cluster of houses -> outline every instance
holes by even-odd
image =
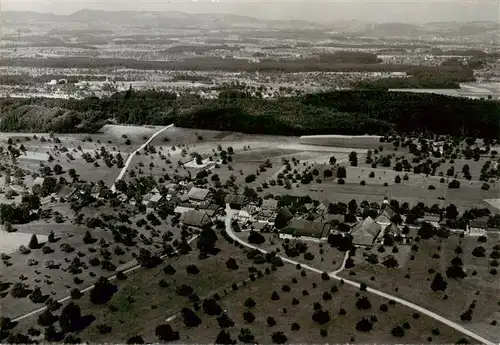
[[[383,201],[384,206],[377,213],[376,217],[367,217],[363,219],[358,217],[350,218],[348,222],[343,214],[329,214],[330,202],[326,200],[318,204],[308,203],[303,205],[304,212],[298,212],[294,215],[287,207],[279,207],[278,201],[274,199],[265,199],[260,202],[253,201],[243,195],[231,194],[224,194],[224,203],[237,212],[234,217],[241,229],[263,231],[271,231],[274,227],[276,220],[280,219],[279,233],[281,238],[293,238],[300,237],[305,240],[318,241],[326,241],[329,234],[338,232],[338,225],[342,223],[344,228],[342,233],[349,232],[353,239],[353,245],[369,247],[383,242],[388,235],[394,238],[399,237],[403,243],[409,243],[412,239],[404,234],[402,225],[392,221],[396,213],[388,204],[387,200]],[[153,212],[161,201],[166,200],[175,204],[174,213],[179,216],[180,225],[197,228],[201,228],[211,225],[216,217],[224,214],[225,206],[215,202],[215,196],[210,189],[196,187],[193,183],[180,176],[161,186],[161,192],[156,186],[143,196],[140,202],[145,206],[148,212]],[[61,186],[53,196],[59,199],[72,200],[88,193],[96,198],[106,198],[110,191],[108,187],[101,183],[77,183]],[[469,235],[483,235],[488,229],[488,216],[470,221],[466,231]],[[426,222],[437,228],[445,225],[445,221],[435,214],[426,214],[416,222],[421,223]],[[4,190],[12,187],[7,178],[1,178],[0,185]],[[33,181],[33,185],[43,185],[44,177],[38,177]],[[124,201],[128,199],[125,195],[118,195]],[[130,204],[135,204],[137,200],[129,200]]]

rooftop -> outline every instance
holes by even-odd
[[[374,221],[372,217],[367,217],[364,221],[356,225],[351,232],[353,239],[353,244],[358,245],[365,245],[367,246],[372,245],[375,240],[379,234],[381,230],[381,226]]]

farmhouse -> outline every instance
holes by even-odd
[[[376,224],[387,226],[391,224],[391,219],[397,214],[391,207],[387,206],[382,211],[375,219]]]
[[[45,180],[46,179],[42,177],[39,177],[35,178],[33,182],[33,187],[34,185],[38,185],[42,186]]]
[[[204,189],[195,187],[192,187],[189,191],[187,195],[190,200],[200,202],[206,200],[210,192],[208,189]]]
[[[66,199],[70,197],[75,193],[76,189],[68,186],[62,186],[60,190],[56,193],[57,197],[61,198]]]
[[[242,195],[230,194],[226,194],[224,200],[225,203],[229,205],[231,209],[241,210],[244,205],[246,201],[246,197]]]
[[[381,225],[377,224],[371,217],[367,217],[363,222],[359,223],[355,226],[351,232],[351,236],[353,237],[353,244],[359,246],[372,246],[377,238],[381,231]]]
[[[331,229],[331,225],[325,223],[314,221],[310,221],[303,219],[293,219],[288,226],[281,230],[279,234],[286,234],[294,236],[299,236],[319,238],[323,238],[327,237]]]
[[[211,220],[207,213],[202,211],[194,210],[189,210],[189,211],[182,213],[181,217],[180,218],[180,222],[184,225],[200,228],[207,226],[211,224]]]
[[[330,205],[330,201],[328,200],[324,200],[317,206],[316,211],[319,214],[323,214],[328,213],[328,212]]]
[[[418,219],[417,222],[419,224],[426,222],[437,228],[441,227],[440,226],[440,221],[441,219],[439,215],[431,214],[425,214],[424,217]]]
[[[477,218],[470,221],[468,226],[467,228],[468,232],[472,234],[475,233],[483,233],[489,230],[488,222],[489,218],[487,217],[479,217],[481,218]]]
[[[264,199],[261,206],[261,210],[272,211],[276,211],[278,206],[278,201],[274,199]]]

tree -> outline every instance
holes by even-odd
[[[90,299],[92,303],[97,304],[104,304],[109,301],[116,290],[116,286],[110,284],[107,278],[102,277],[94,284],[94,288],[90,292]]]
[[[226,267],[230,270],[236,270],[240,267],[239,266],[234,258],[230,257],[226,262]]]
[[[271,327],[272,327],[276,325],[277,324],[276,320],[272,317],[267,317],[266,322],[270,328]]]
[[[245,311],[244,313],[243,311],[243,319],[248,323],[253,323],[255,319],[255,317],[253,313],[249,311]]]
[[[186,268],[187,273],[190,274],[196,275],[197,274],[200,272],[196,265],[188,265]]]
[[[434,226],[427,222],[423,222],[417,233],[422,239],[429,239],[433,237],[437,234],[437,230]]]
[[[448,188],[452,189],[456,189],[460,188],[460,182],[457,180],[455,179],[448,184]]]
[[[244,305],[244,306],[248,308],[252,308],[255,307],[256,303],[251,297],[249,297],[245,300]]]
[[[354,151],[352,151],[349,155],[349,159],[351,167],[352,166],[357,166],[358,164],[357,153]]]
[[[342,166],[341,166],[337,168],[336,177],[340,179],[345,179],[347,177],[346,168]]]
[[[217,316],[217,320],[220,328],[229,328],[233,327],[235,323],[234,322],[229,316],[227,313],[222,313],[218,318]]]
[[[238,337],[239,341],[243,343],[249,344],[256,343],[255,338],[255,337],[250,329],[246,328],[241,328]]]
[[[215,299],[213,298],[209,298],[204,300],[202,306],[204,313],[211,316],[218,315],[222,314],[222,309]]]
[[[288,339],[284,333],[282,332],[274,332],[271,337],[273,343],[278,344],[282,344],[286,343]]]
[[[316,322],[321,325],[322,325],[330,321],[330,316],[328,311],[321,309],[319,309],[315,311],[312,316],[312,320]]]
[[[252,244],[261,244],[265,242],[265,238],[259,232],[255,231],[250,231],[250,233],[248,237],[248,242]]]
[[[363,298],[358,299],[356,303],[356,307],[361,310],[367,310],[371,308],[371,303],[366,296],[361,297]]]
[[[450,205],[446,207],[445,212],[445,217],[448,219],[455,219],[458,217],[459,213],[457,208],[454,204],[450,204]]]
[[[404,337],[405,333],[405,332],[404,328],[398,325],[392,329],[391,334],[396,337]]]
[[[54,316],[49,309],[45,309],[38,317],[38,319],[37,321],[39,325],[46,327],[52,325],[57,319],[58,318]]]
[[[161,342],[162,341],[167,342],[171,342],[176,341],[180,339],[179,334],[179,332],[173,330],[171,326],[167,324],[159,324],[155,329],[155,334]]]
[[[63,173],[63,169],[62,169],[61,165],[57,164],[55,166],[54,164],[53,170],[56,175],[59,175]]]
[[[182,314],[184,325],[188,328],[193,328],[197,327],[201,324],[201,320],[191,309],[187,308],[183,308],[181,311],[181,316]]]
[[[198,241],[197,246],[200,251],[205,252],[211,252],[215,247],[215,245],[217,241],[217,236],[212,228],[204,228],[201,232],[198,238]]]
[[[80,329],[81,317],[81,312],[80,307],[73,302],[68,303],[63,309],[59,318],[59,322],[61,329],[65,332],[72,332]]]
[[[434,291],[445,291],[447,286],[447,282],[445,281],[440,273],[436,273],[436,274],[431,284],[431,289]]]
[[[364,318],[361,319],[361,320],[357,322],[356,326],[356,330],[362,332],[368,332],[372,330],[373,326],[373,325],[368,319]]]
[[[401,183],[401,178],[398,174],[395,178],[395,183],[397,184]]]
[[[335,165],[337,160],[336,160],[335,156],[331,156],[329,159],[329,164],[331,165]]]
[[[74,168],[70,168],[68,171],[69,176],[74,180],[76,180],[78,176],[76,173],[76,170]]]
[[[126,344],[144,344],[145,342],[141,335],[135,335],[127,340]]]
[[[216,341],[215,339],[215,344],[235,344],[236,342],[235,340],[231,339],[229,332],[224,330],[221,330],[217,336]]]
[[[39,248],[39,245],[37,237],[34,233],[31,237],[28,247],[31,249],[35,249]]]

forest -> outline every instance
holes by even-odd
[[[102,125],[112,120],[118,123],[144,125],[165,125],[173,123],[180,127],[244,132],[256,134],[288,135],[343,134],[385,134],[389,131],[406,132],[417,132],[479,137],[500,138],[500,111],[499,102],[494,100],[476,100],[433,94],[425,94],[379,90],[353,90],[335,91],[274,99],[263,99],[241,91],[233,90],[222,91],[218,99],[203,99],[194,95],[177,95],[173,93],[152,91],[137,91],[130,89],[105,98],[92,97],[81,100],[46,99],[42,98],[22,99],[0,99],[1,131],[74,132],[90,132],[98,130]]]

